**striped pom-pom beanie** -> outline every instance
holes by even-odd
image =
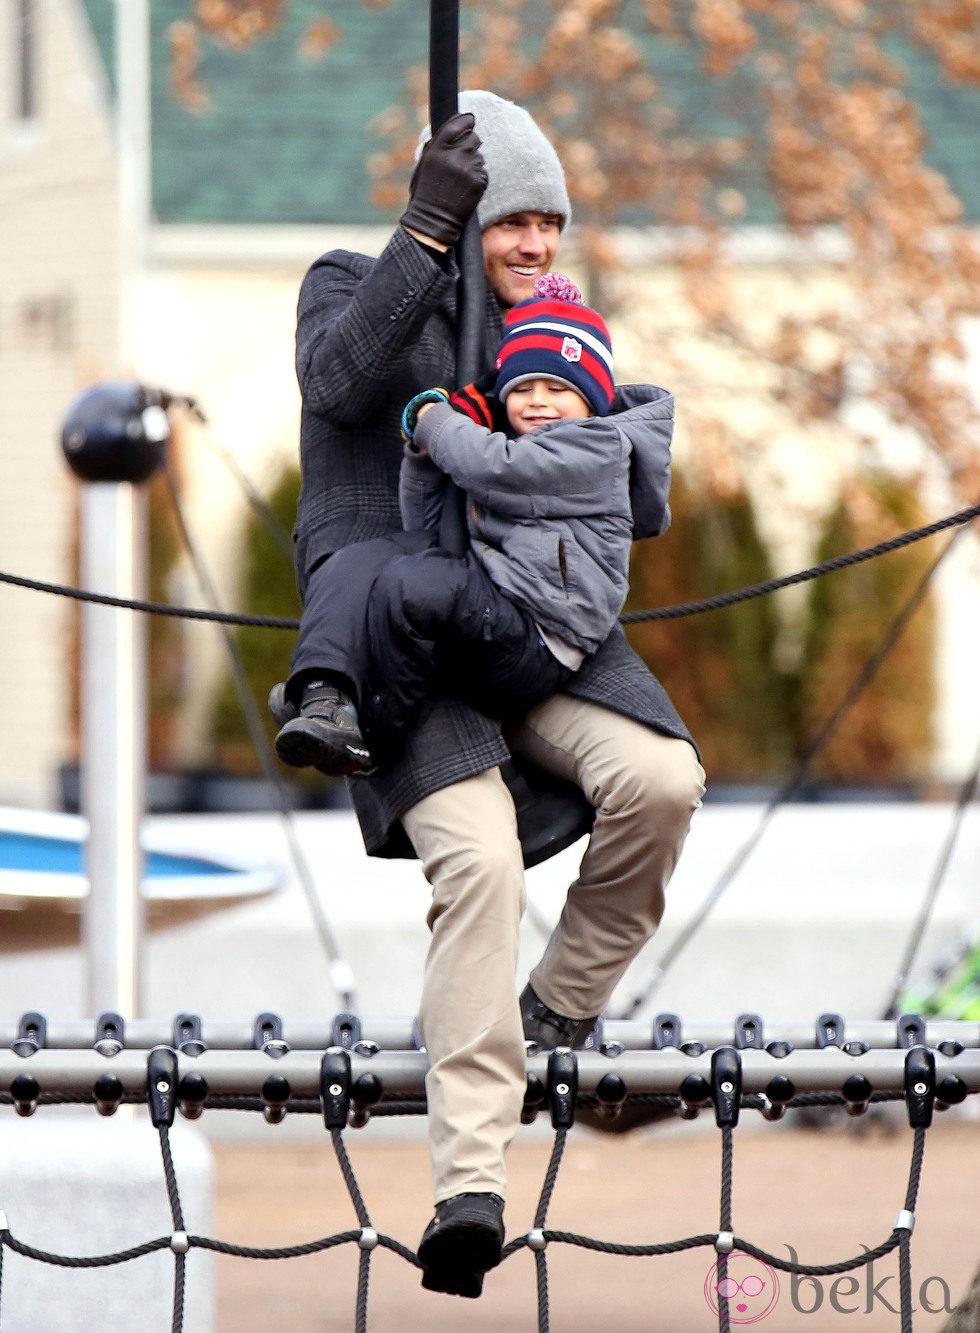
[[[495,364],[498,372],[495,388],[496,396],[503,402],[517,384],[535,379],[549,379],[567,384],[583,396],[599,417],[608,414],[614,394],[613,359],[609,331],[601,316],[583,303],[581,294],[575,284],[561,274],[547,273],[536,281],[532,298],[513,307],[506,316],[503,336]]]

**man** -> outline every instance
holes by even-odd
[[[665,889],[703,791],[704,776],[692,740],[662,688],[630,648],[619,626],[559,694],[534,707],[504,738],[491,720],[453,700],[438,701],[410,734],[399,763],[350,786],[369,855],[417,855],[432,889],[430,937],[419,1017],[430,1066],[426,1082],[436,1212],[419,1245],[423,1287],[473,1298],[481,1293],[484,1273],[500,1262],[506,1182],[504,1154],[519,1122],[525,1084],[525,1037],[545,1049],[583,1045],[623,972],[660,923]],[[378,258],[334,251],[314,262],[302,285],[298,310],[297,371],[303,399],[301,446],[303,478],[295,533],[298,578],[306,611],[317,596],[317,572],[334,550],[400,530],[397,487],[402,448],[399,426],[404,405],[423,388],[455,386],[456,267],[452,248],[475,209],[481,231],[486,281],[486,347],[500,344],[503,311],[532,296],[535,280],[550,268],[571,212],[563,172],[554,150],[526,111],[485,91],[460,94],[460,112],[438,130],[421,152],[401,223]],[[579,786],[596,812],[593,832],[559,922],[519,1002],[515,980],[525,877],[514,803],[500,770],[513,753]],[[336,717],[337,696],[305,670],[318,660],[316,635],[303,633],[296,644],[287,706],[276,709],[278,719]]]

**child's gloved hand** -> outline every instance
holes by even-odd
[[[445,403],[449,401],[449,394],[447,390],[441,388],[425,389],[414,396],[406,405],[403,411],[401,421],[401,432],[403,440],[408,444],[412,443],[420,409],[425,405],[441,402]]]

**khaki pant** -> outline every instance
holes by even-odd
[[[498,770],[491,770],[430,795],[406,813],[402,820],[433,890],[428,920],[431,936],[420,1008],[421,1031],[431,1066],[426,1080],[435,1203],[464,1191],[506,1192],[505,1152],[519,1124],[526,1074],[516,975],[520,921],[525,905],[524,875],[513,802]],[[575,1019],[601,1013],[629,963],[654,933],[664,910],[664,893],[704,789],[704,773],[691,746],[588,702],[559,694],[534,708],[508,738],[512,748],[550,771],[578,783],[596,810],[595,826],[560,918],[530,981],[539,997],[555,1011]]]

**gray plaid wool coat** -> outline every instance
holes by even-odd
[[[295,531],[297,577],[301,593],[311,570],[336,549],[401,529],[398,501],[398,478],[402,452],[400,420],[405,403],[424,387],[454,388],[456,264],[451,256],[440,258],[398,228],[377,260],[349,251],[330,251],[313,264],[302,283],[298,308],[296,367],[302,398],[301,450],[302,480]],[[349,784],[368,853],[381,856],[414,855],[399,822],[401,814],[428,794],[505,762],[509,754],[496,724],[455,700],[438,701],[412,734],[401,761],[378,776]],[[566,692],[635,719],[667,735],[692,740],[663,688],[632,649],[619,626],[579,671]],[[487,296],[486,347],[498,346],[503,320],[492,294]]]

